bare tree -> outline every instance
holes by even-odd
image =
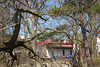
[[[48,18],[46,19],[42,17],[42,12],[41,15],[38,11],[39,9],[43,9],[43,8],[42,6],[46,4],[44,4],[45,1],[43,0],[43,3],[42,1],[36,2],[38,1],[26,1],[28,0],[24,1],[18,1],[20,0],[16,1],[17,0],[13,1],[7,0],[8,1],[4,1],[0,2],[1,7],[5,7],[4,8],[3,10],[7,10],[5,8],[7,7],[8,10],[9,7],[9,11],[13,12],[11,13],[8,13],[8,15],[10,14],[10,17],[9,15],[7,21],[5,21],[6,24],[1,23],[4,25],[0,30],[2,33],[2,29],[4,31],[5,29],[9,29],[10,27],[14,27],[14,29],[12,37],[8,42],[2,42],[2,43],[4,46],[5,47],[1,46],[0,51],[3,51],[9,53],[12,58],[12,62],[11,66],[13,65],[14,61],[15,60],[17,60],[18,59],[16,55],[13,54],[13,50],[16,48],[21,46],[27,49],[35,55],[33,56],[39,56],[35,53],[35,49],[36,43],[35,45],[36,39],[35,38],[39,35],[43,33],[43,30],[41,33],[37,34],[37,27],[38,19],[40,19],[40,18],[45,21],[49,20],[48,19]],[[31,17],[32,22],[31,20],[32,26],[31,31],[29,30],[27,30],[31,32],[31,34],[30,32],[31,37],[30,39],[26,39],[26,41],[18,41],[18,37],[21,25],[21,21],[22,22],[26,21],[24,20],[24,16],[23,13],[26,13],[31,14],[30,19]],[[33,41],[32,40],[31,46],[27,47],[28,46],[24,45],[26,42],[31,41],[32,39]],[[11,24],[6,22],[8,22],[9,21],[13,23]],[[38,7],[39,3],[41,5],[40,7]],[[11,25],[7,27],[6,27],[7,25]],[[5,17],[4,18],[2,14],[2,16],[5,20]],[[11,20],[11,21],[9,20],[10,18]],[[4,20],[0,21],[3,22],[3,21]],[[7,31],[3,32],[6,33],[6,32]],[[34,22],[33,20],[34,17]],[[24,21],[21,20],[23,19]],[[6,15],[5,13],[4,17],[5,15]],[[27,19],[29,19],[28,17]],[[35,40],[33,40],[34,38]],[[4,5],[6,6],[3,6]],[[32,48],[29,48],[30,47]]]
[[[77,45],[82,46],[84,47],[86,56],[87,64],[88,67],[93,67],[93,64],[92,59],[94,58],[90,57],[94,55],[93,53],[94,48],[93,44],[94,46],[95,42],[94,38],[96,38],[95,34],[94,34],[95,32],[96,31],[97,31],[95,27],[96,27],[96,23],[97,24],[99,25],[100,24],[93,19],[97,18],[95,17],[99,15],[96,15],[100,13],[98,12],[100,9],[96,9],[95,8],[96,5],[96,8],[98,8],[99,4],[98,5],[98,1],[93,1],[95,0],[90,1],[86,0],[87,1],[76,1],[78,0],[74,1],[69,1],[71,0],[67,1],[67,0],[64,2],[63,3],[61,7],[56,6],[51,9],[48,11],[51,16],[54,17],[59,18],[59,16],[64,19],[68,21],[69,24],[70,22],[70,29],[71,27],[72,29],[73,34],[75,37],[76,47],[79,46]],[[82,37],[81,42],[78,37],[79,33],[80,33]],[[66,25],[66,29],[67,27],[68,29],[69,25]],[[77,52],[77,51],[78,50],[74,51]],[[76,52],[75,56],[77,54]],[[83,63],[80,64],[83,65]],[[88,36],[90,35],[91,37]],[[91,41],[92,43],[89,42]],[[83,44],[81,45],[78,44]],[[81,59],[81,54],[80,57]],[[93,31],[94,29],[95,31]],[[81,30],[81,34],[80,32]],[[68,39],[70,39],[69,37]],[[60,0],[59,1],[60,3]],[[89,39],[91,40],[88,40]],[[78,43],[79,42],[81,43]]]

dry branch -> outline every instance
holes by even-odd
[[[51,17],[46,18],[46,19],[41,16],[41,15],[30,9],[25,10],[21,8],[17,8],[17,10],[19,10],[21,12],[26,12],[36,16],[41,18],[41,19],[46,21]]]
[[[22,22],[20,22],[18,22],[18,23],[10,25],[11,26],[4,27],[0,29],[0,31],[2,30],[9,29],[7,28],[13,27],[20,23]],[[22,21],[23,22],[28,20],[26,19]]]

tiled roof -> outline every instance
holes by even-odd
[[[43,41],[39,41],[35,44],[38,46],[45,44],[47,44],[52,45],[57,47],[56,43],[57,45],[58,43],[60,47],[71,47],[72,49],[73,45],[73,44],[67,40],[54,40],[48,39]]]
[[[43,41],[40,41],[35,44],[38,46],[43,45]]]
[[[47,44],[53,42],[49,39],[45,40],[41,41],[41,40],[36,43],[37,46],[44,45],[42,44]]]

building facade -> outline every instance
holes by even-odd
[[[57,57],[55,58],[67,57],[70,53],[70,55],[74,55],[73,46],[74,45],[67,40],[52,40],[48,39],[44,41],[38,41],[37,44],[37,48],[40,50],[37,50],[37,53],[42,57],[50,58]]]

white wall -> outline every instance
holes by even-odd
[[[97,47],[99,53],[100,51],[100,38],[98,36],[97,38]]]
[[[54,55],[55,56],[63,56],[63,50],[65,51],[65,55],[68,55],[68,52],[70,55],[70,51],[71,49],[53,49]],[[49,56],[52,57],[52,53],[50,49],[47,51],[49,52]],[[74,54],[73,49],[72,51],[72,56]]]
[[[70,55],[70,49],[65,49],[65,55],[68,55],[69,52]]]
[[[50,49],[47,51],[49,52],[49,56],[52,57],[52,53]]]
[[[98,36],[97,38],[97,43],[99,43],[100,45],[100,38]]]
[[[62,49],[54,49],[54,56],[63,56],[63,53]]]

